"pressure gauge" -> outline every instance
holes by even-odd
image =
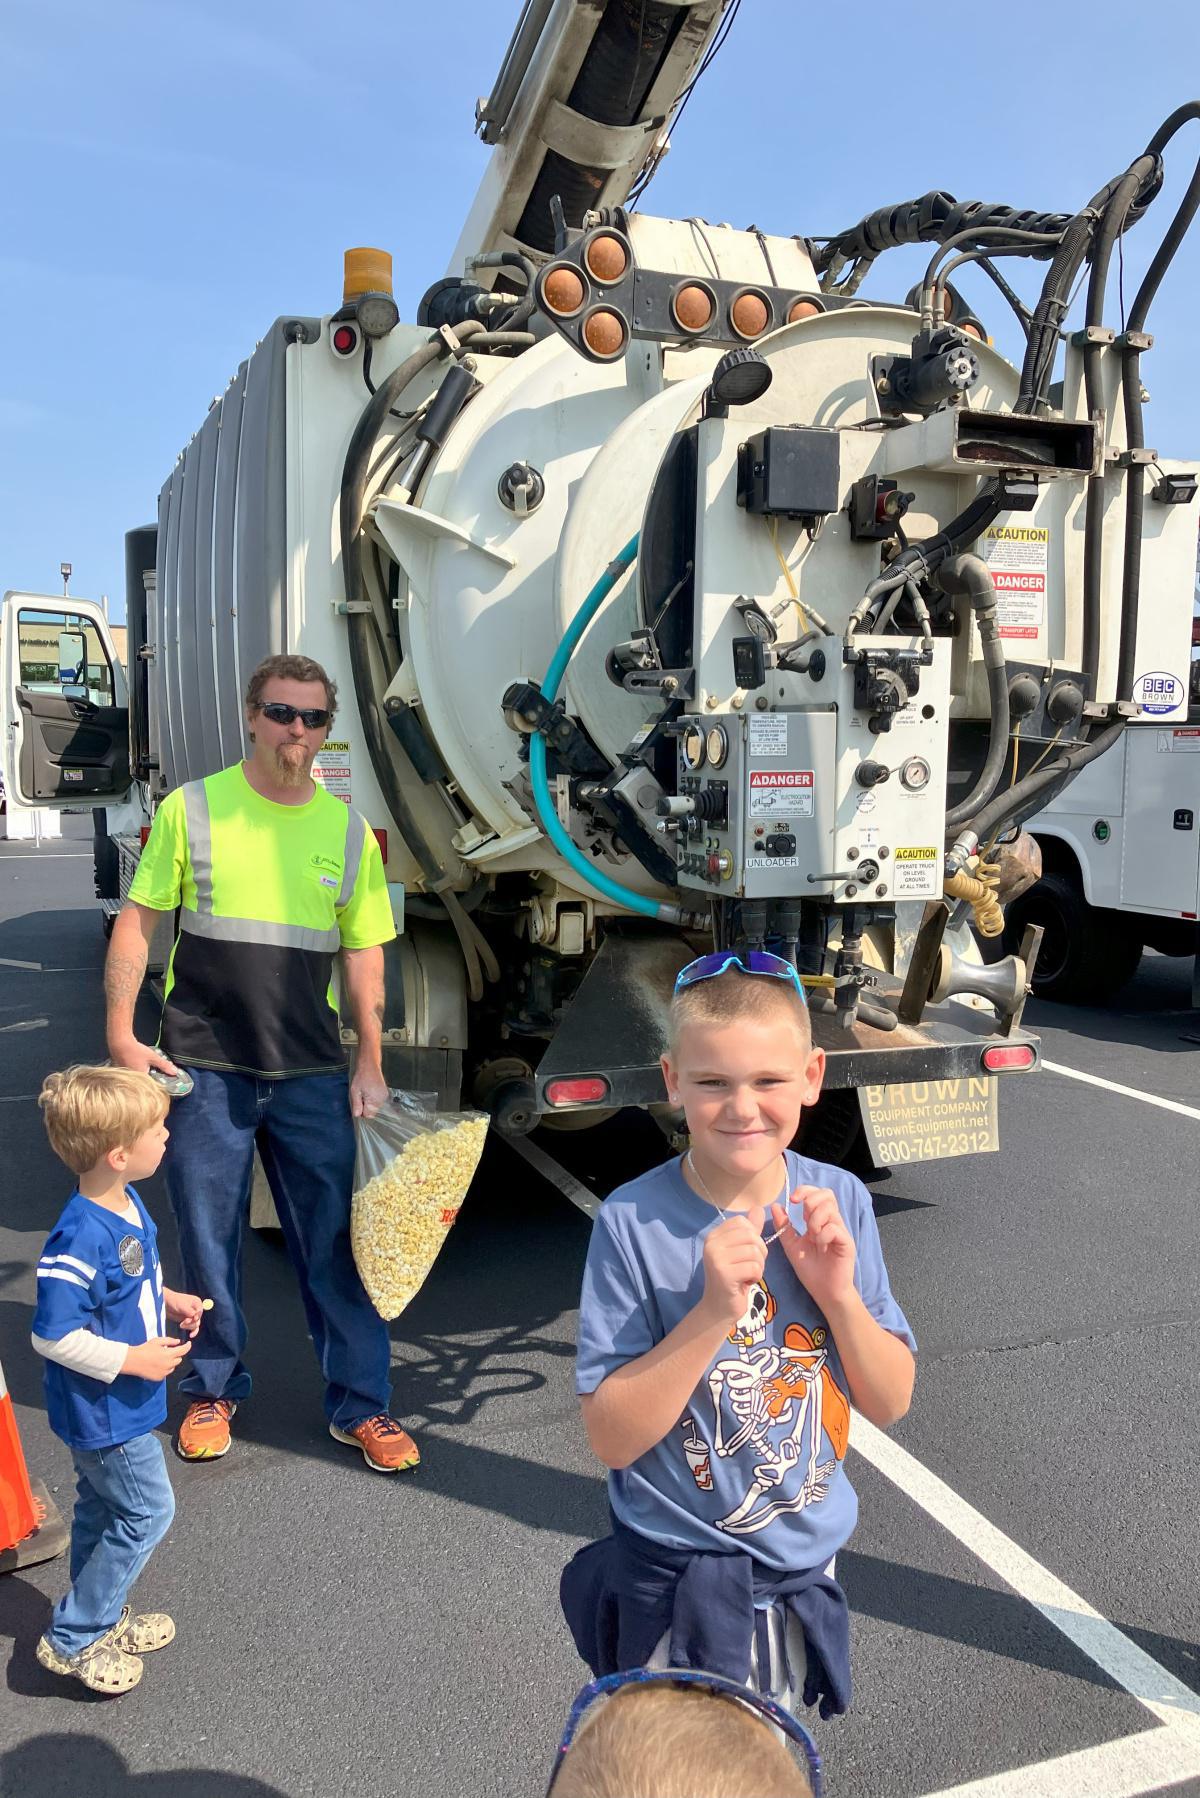
[[[699,770],[705,763],[705,736],[702,727],[692,725],[682,734],[681,745],[682,758],[686,767],[693,771]]]
[[[707,737],[707,749],[708,761],[712,767],[719,769],[726,763],[729,750],[728,737],[724,727],[716,725],[709,730]]]
[[[931,769],[929,763],[921,757],[911,757],[902,764],[900,771],[900,779],[903,786],[911,792],[919,792],[927,786],[931,778]]]

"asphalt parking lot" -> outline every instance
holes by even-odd
[[[854,1613],[855,1705],[847,1719],[817,1727],[833,1798],[964,1792],[974,1797],[1200,1791],[1200,1563],[1196,1178],[1200,1056],[1186,964],[1149,958],[1132,986],[1106,1010],[1030,1009],[1051,1069],[1006,1082],[999,1155],[911,1168],[880,1184],[876,1203],[891,1279],[921,1342],[915,1407],[891,1439],[856,1429],[851,1471],[861,1497],[861,1527],[838,1564]],[[280,1241],[255,1237],[246,1256],[255,1396],[237,1416],[235,1452],[211,1466],[172,1465],[178,1516],[138,1595],[176,1616],[180,1636],[132,1695],[113,1704],[55,1682],[32,1658],[64,1568],[54,1562],[0,1579],[0,1639],[8,1694],[0,1710],[0,1791],[7,1797],[286,1798],[540,1793],[566,1708],[583,1675],[556,1607],[557,1574],[578,1543],[606,1528],[603,1484],[579,1428],[571,1381],[575,1308],[589,1221],[496,1143],[428,1286],[395,1326],[396,1409],[418,1435],[425,1459],[416,1475],[382,1481],[326,1435],[299,1302]],[[46,1426],[29,1330],[33,1263],[67,1190],[42,1136],[34,1098],[46,1070],[102,1053],[101,937],[86,842],[0,843],[0,1111],[5,1167],[0,1237],[0,1348],[29,1464],[69,1507],[70,1458]],[[143,1191],[161,1226],[169,1279],[174,1245],[158,1180]]]

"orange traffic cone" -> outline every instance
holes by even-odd
[[[43,1484],[31,1483],[21,1447],[14,1411],[0,1364],[0,1573],[49,1559],[64,1551],[69,1533]]]

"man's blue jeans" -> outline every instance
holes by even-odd
[[[74,1657],[118,1623],[128,1595],[152,1552],[170,1526],[174,1513],[174,1498],[159,1441],[152,1433],[113,1447],[71,1450],[77,1475],[77,1497],[71,1537],[70,1589],[55,1609],[47,1635],[53,1647],[64,1657]]]
[[[389,1408],[390,1343],[386,1325],[372,1306],[355,1268],[350,1241],[350,1204],[355,1156],[348,1073],[273,1079],[193,1067],[194,1090],[171,1106],[166,1164],[167,1187],[177,1222],[184,1289],[213,1300],[187,1358],[179,1389],[189,1398],[244,1400],[251,1391],[251,1375],[241,1360],[248,1333],[242,1309],[242,1239],[248,1211],[256,1144],[296,1272],[310,1332],[326,1384],[325,1410],[330,1422],[343,1430]]]

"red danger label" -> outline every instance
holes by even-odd
[[[994,585],[998,592],[1026,593],[1043,593],[1045,589],[1045,577],[1040,574],[1023,574],[1000,570],[993,572]]]
[[[811,816],[813,811],[814,770],[751,770],[749,777],[749,813],[750,817]]]

